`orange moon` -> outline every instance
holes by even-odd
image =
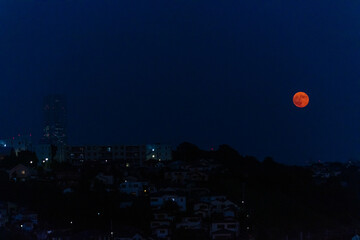
[[[300,108],[303,108],[307,106],[309,102],[309,98],[307,94],[303,92],[297,92],[293,97],[293,101],[294,105]]]

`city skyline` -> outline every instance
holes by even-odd
[[[68,100],[69,140],[71,144],[92,144],[164,142],[174,144],[187,141],[208,149],[211,145],[228,144],[244,155],[253,155],[261,159],[269,155],[278,161],[291,164],[302,164],[308,160],[343,161],[360,158],[360,114],[358,110],[359,74],[358,63],[360,50],[358,43],[359,4],[355,2],[344,4],[335,1],[305,2],[300,3],[272,1],[266,4],[247,1],[234,3],[210,1],[201,1],[196,4],[171,4],[164,1],[157,3],[139,1],[130,3],[111,1],[106,4],[98,4],[95,0],[59,3],[53,2],[39,2],[31,0],[22,5],[16,2],[0,3],[0,15],[4,16],[2,37],[0,41],[3,51],[0,59],[2,86],[0,93],[0,108],[2,112],[1,136],[15,136],[19,133],[40,133],[42,128],[42,96],[58,93],[67,95]],[[292,95],[299,91],[307,92],[311,100],[306,109],[296,109],[292,103]]]

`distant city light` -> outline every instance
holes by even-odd
[[[44,163],[45,163],[45,160],[41,161]]]
[[[7,147],[7,144],[4,144],[4,147]]]
[[[73,224],[73,221],[70,221],[70,224]]]
[[[148,191],[145,189],[144,192],[145,193]]]
[[[23,228],[23,225],[21,223],[20,227]]]
[[[128,163],[126,163],[126,167],[130,167],[130,164]]]
[[[48,161],[50,159],[46,158],[45,157],[45,161]]]
[[[33,164],[33,161],[30,161],[30,164]]]
[[[98,212],[97,215],[100,216],[100,212]]]
[[[155,158],[155,155],[152,155],[152,158]]]
[[[153,148],[152,151],[153,152],[156,150]]]
[[[107,161],[109,160],[105,160],[105,163],[109,162]]]
[[[245,200],[241,201],[242,204],[246,203],[243,201]]]

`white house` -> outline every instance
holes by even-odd
[[[215,233],[222,230],[232,231],[237,238],[239,235],[239,222],[235,219],[219,219],[212,221],[210,228],[211,227],[210,231],[212,239],[215,239],[214,236]],[[223,233],[225,233],[224,231]]]

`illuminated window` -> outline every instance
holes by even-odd
[[[128,163],[126,163],[126,167],[130,167],[130,164]]]
[[[25,173],[25,170],[22,170],[21,173],[23,175],[25,175],[26,171]]]

